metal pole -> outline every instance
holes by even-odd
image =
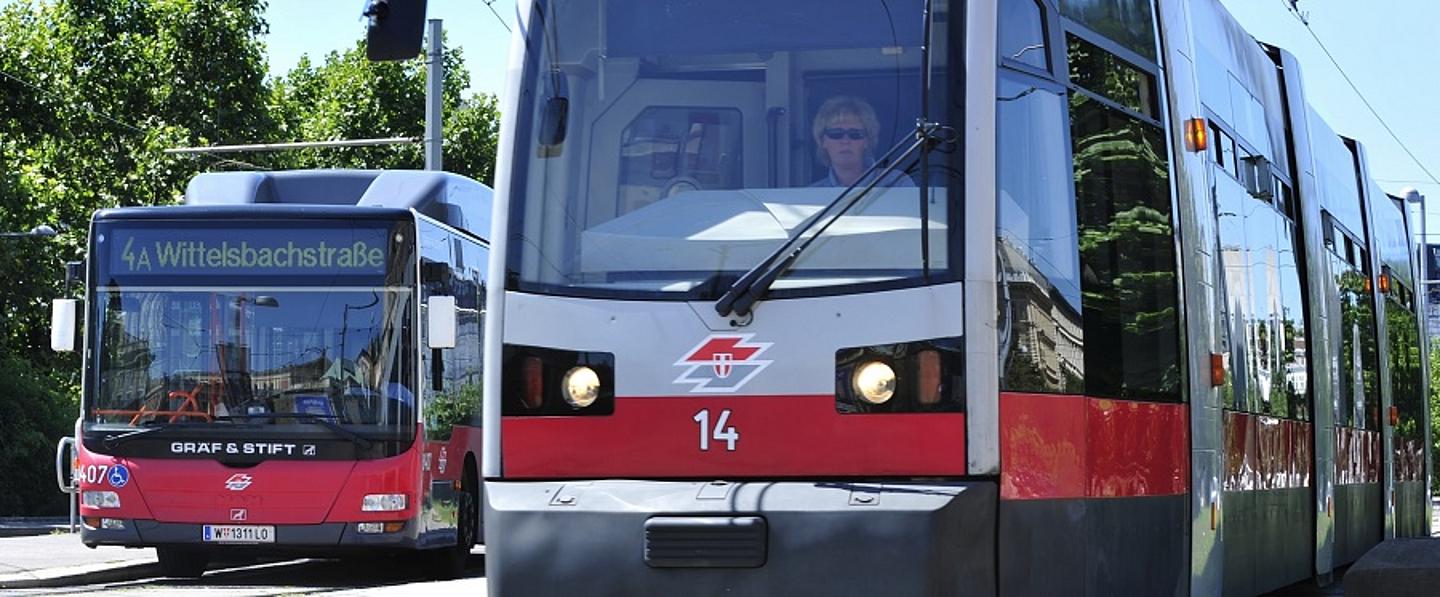
[[[442,20],[432,18],[428,23],[427,78],[426,101],[426,119],[424,147],[425,153],[425,170],[443,170],[442,159],[442,97],[444,74],[441,34],[442,30]]]

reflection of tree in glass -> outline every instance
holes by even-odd
[[[1082,92],[1071,95],[1072,136],[1082,272],[1082,301],[1086,343],[1087,393],[1092,395],[1157,400],[1179,400],[1178,317],[1173,228],[1170,219],[1171,209],[1163,130],[1101,104]]]
[[[436,394],[430,408],[426,433],[427,437],[434,439],[449,438],[454,426],[468,424],[473,416],[479,414],[481,407],[481,386],[477,383],[469,383],[456,387],[453,391]]]
[[[1364,273],[1336,257],[1332,257],[1333,269],[1340,272],[1336,277],[1341,313],[1340,387],[1337,392],[1337,424],[1366,429],[1379,429],[1379,401],[1377,390],[1378,360],[1374,308],[1370,305],[1368,277]],[[1359,387],[1356,394],[1357,379]]]

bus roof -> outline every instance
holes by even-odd
[[[489,239],[492,191],[488,186],[463,176],[447,172],[406,170],[297,170],[265,172],[219,172],[201,173],[190,180],[185,191],[185,204],[195,206],[271,204],[321,206],[350,206],[411,209],[453,227]]]

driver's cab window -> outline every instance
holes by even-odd
[[[918,151],[901,156],[914,139],[927,79],[922,55],[925,7],[932,7],[930,120],[946,126],[953,151],[960,127],[962,86],[947,76],[957,53],[948,37],[960,29],[950,1],[898,0],[850,3],[842,8],[821,0],[766,1],[745,0],[723,3],[662,2],[660,6],[568,0],[552,0],[535,15],[527,66],[513,190],[525,203],[512,210],[510,264],[521,287],[582,288],[607,292],[673,294],[699,298],[717,294],[803,228],[852,185],[864,196],[775,282],[774,289],[947,279],[958,220],[945,197],[960,182],[959,152],[931,159],[946,164],[921,177]]]

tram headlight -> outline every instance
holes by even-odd
[[[835,387],[836,409],[839,414],[964,413],[964,368],[963,337],[940,337],[904,342],[840,348],[836,352]]]
[[[594,370],[586,366],[577,366],[568,370],[562,379],[566,402],[577,408],[584,408],[590,406],[598,399],[600,392],[600,378]]]
[[[858,395],[865,401],[871,404],[882,404],[894,397],[896,385],[896,376],[894,370],[888,364],[878,361],[870,361],[858,367],[853,375],[852,384]]]
[[[502,350],[501,411],[503,416],[608,416],[614,413],[615,398],[614,394],[615,380],[614,355],[609,353],[506,344]]]

